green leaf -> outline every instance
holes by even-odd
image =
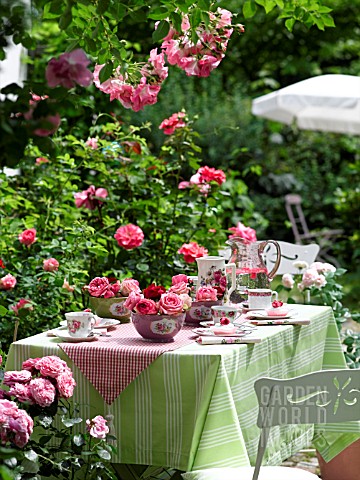
[[[181,31],[182,17],[176,12],[172,12],[170,16],[170,20],[176,31],[180,32]]]
[[[164,6],[160,6],[162,7],[155,8],[149,16],[148,14],[148,18],[155,20],[163,20],[169,17],[169,13],[168,9]]]
[[[205,11],[209,11],[211,6],[211,4],[210,0],[199,0],[198,3],[199,8],[200,8]]]
[[[161,20],[156,30],[153,32],[152,37],[152,38],[154,42],[158,42],[162,40],[168,33],[170,29],[170,25],[168,21],[164,20]]]
[[[59,26],[61,30],[66,30],[67,27],[71,24],[72,18],[72,12],[71,8],[68,8],[61,17],[59,21]]]
[[[98,3],[98,5],[96,11],[99,15],[102,15],[104,13],[105,13],[109,6],[110,0],[99,0]]]
[[[84,435],[80,434],[78,434],[73,436],[73,443],[77,446],[79,447],[85,444],[85,440]]]
[[[4,306],[0,305],[0,316],[4,316],[6,315],[8,311]]]
[[[110,61],[105,64],[105,66],[100,70],[99,77],[100,83],[102,83],[106,81],[112,75],[114,67],[113,68],[113,63]]]
[[[246,0],[243,6],[243,14],[245,18],[250,18],[254,16],[257,8],[254,0]]]
[[[142,272],[145,272],[149,270],[149,265],[147,264],[140,263],[137,265],[137,269]]]
[[[287,29],[291,32],[292,32],[293,28],[294,25],[296,20],[294,18],[290,18],[285,21],[285,25]]]

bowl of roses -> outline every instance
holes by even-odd
[[[186,313],[186,323],[199,325],[202,321],[212,321],[212,314],[211,307],[217,305],[222,305],[224,301],[218,298],[218,293],[217,289],[210,286],[202,286],[196,291],[195,301],[193,301],[190,309]]]
[[[131,319],[137,331],[144,339],[155,342],[173,342],[176,335],[181,329],[185,320],[186,312],[191,306],[191,298],[189,295],[189,288],[185,282],[178,281],[175,275],[171,288],[167,289],[161,285],[151,284],[141,292],[132,291],[124,302],[124,306],[131,311]]]
[[[88,292],[90,305],[97,316],[104,318],[111,318],[119,320],[123,323],[128,323],[130,320],[130,311],[124,304],[131,292],[140,293],[141,291],[138,280],[130,278],[125,278],[124,280],[120,281],[110,277],[96,277],[89,282],[89,284],[83,287],[84,291]]]

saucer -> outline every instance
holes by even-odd
[[[100,323],[99,323],[94,326],[94,329],[102,328],[106,328],[115,326],[121,323],[120,320],[114,319],[97,317],[100,318]],[[68,325],[67,324],[66,320],[60,322],[60,325],[65,327]]]
[[[71,337],[67,331],[60,328],[61,329],[56,329],[52,330],[52,333],[62,340],[64,342],[76,343],[83,342],[90,342],[96,340],[97,340],[97,336],[93,335],[93,334],[89,336],[83,337]]]
[[[220,335],[215,334],[211,329],[207,328],[196,328],[191,331],[198,335],[203,336],[211,336],[215,337],[220,336]],[[228,333],[222,332],[221,336],[238,337],[242,337],[247,335],[251,332],[247,332],[240,329],[237,329],[235,333]]]

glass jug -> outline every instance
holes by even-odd
[[[281,256],[280,246],[276,241],[270,240],[259,242],[249,242],[240,237],[234,237],[224,242],[231,247],[231,255],[229,263],[235,263],[236,267],[236,287],[229,298],[232,303],[240,303],[247,300],[247,292],[249,288],[269,288],[271,281],[279,267]],[[277,253],[277,257],[274,266],[269,273],[263,261],[262,254],[265,248],[270,243],[274,244]]]

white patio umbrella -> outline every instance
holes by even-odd
[[[258,116],[288,124],[294,123],[301,129],[316,130],[352,134],[360,134],[360,77],[348,75],[330,74],[315,77],[299,82],[266,95],[256,98],[252,103],[252,114]]]

